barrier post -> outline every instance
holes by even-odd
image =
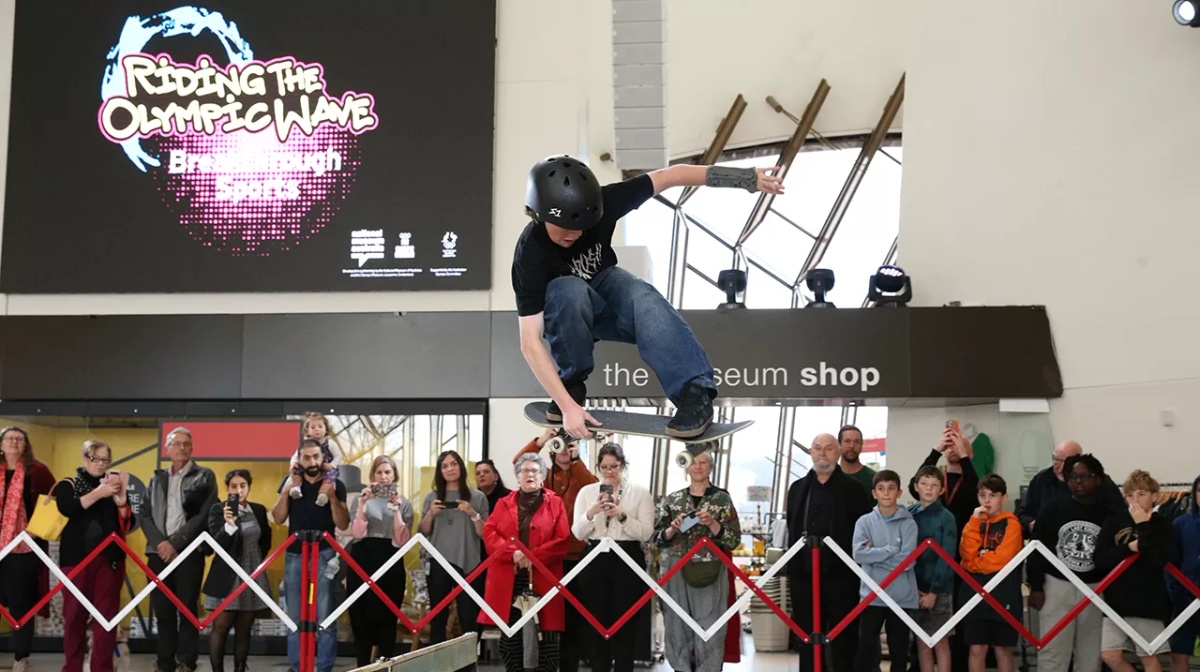
[[[315,571],[319,562],[319,553],[313,540],[314,535],[309,532],[301,532],[302,544],[300,595],[299,652],[299,672],[314,672],[316,652],[316,592]]]
[[[823,644],[826,640],[821,619],[820,566],[820,553],[821,539],[813,535],[809,539],[812,549],[812,599],[813,603],[812,616],[812,631],[810,635],[813,645],[813,658],[814,672],[822,672],[823,658]]]

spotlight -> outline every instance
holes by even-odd
[[[837,306],[826,300],[826,293],[834,288],[835,282],[835,277],[834,273],[831,269],[815,268],[807,272],[806,277],[806,286],[814,295],[814,299],[807,304],[807,307],[827,307],[832,308]]]
[[[1196,27],[1200,26],[1200,8],[1199,3],[1195,0],[1176,0],[1173,7],[1173,15],[1177,23],[1185,26]]]
[[[869,282],[868,299],[872,301],[878,306],[904,306],[911,300],[912,296],[911,280],[900,267],[892,265],[883,265],[871,277]]]
[[[718,275],[717,284],[719,289],[726,293],[726,302],[719,305],[716,309],[721,312],[747,308],[741,300],[747,285],[747,276],[745,271],[734,269],[722,270]]]

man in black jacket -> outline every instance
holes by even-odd
[[[1026,539],[1035,536],[1036,518],[1041,508],[1051,499],[1070,497],[1071,493],[1063,475],[1063,466],[1067,458],[1084,453],[1079,442],[1068,440],[1058,443],[1052,455],[1052,465],[1038,472],[1029,483],[1026,494],[1022,501],[1018,514]],[[1098,494],[1103,503],[1115,511],[1125,508],[1121,492],[1111,477],[1105,475]]]
[[[157,469],[148,486],[142,528],[147,540],[147,566],[158,575],[206,529],[209,511],[217,501],[217,483],[213,471],[192,461],[193,443],[191,432],[182,426],[172,430],[166,437],[165,447],[172,464],[169,470]],[[195,672],[199,651],[199,635],[197,629],[160,589],[151,593],[151,605],[157,620],[157,657],[156,668],[158,672]],[[171,572],[163,582],[193,614],[197,613],[205,562],[205,553],[194,552]]]
[[[874,505],[871,495],[856,481],[839,469],[840,445],[832,434],[820,434],[814,440],[809,452],[814,466],[806,476],[792,483],[787,494],[786,506],[790,545],[806,537],[820,539],[831,537],[848,555],[851,551],[855,523],[860,517],[870,512]],[[804,548],[788,563],[787,569],[792,599],[792,619],[810,635],[815,629],[826,634],[851,611],[859,600],[859,580],[855,573],[822,544],[820,558],[821,609],[823,622],[814,626],[812,616],[812,553],[809,546]],[[852,624],[824,648],[825,669],[837,672],[851,672],[858,644],[857,624]],[[813,670],[813,650],[810,645],[802,645],[800,670]],[[832,668],[828,666],[831,648]]]

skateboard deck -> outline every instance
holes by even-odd
[[[721,439],[753,424],[753,420],[730,423],[712,423],[706,431],[698,436],[690,438],[675,437],[667,433],[669,417],[656,414],[647,414],[595,409],[587,410],[602,426],[593,428],[593,435],[597,437],[614,434],[626,434],[677,441],[688,444],[704,443]],[[537,425],[550,428],[560,428],[562,423],[549,420],[546,416],[549,402],[542,401],[528,403],[523,410],[527,419]]]

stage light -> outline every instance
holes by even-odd
[[[883,265],[869,280],[868,299],[878,306],[889,306],[893,307],[906,305],[912,298],[911,279],[906,274],[902,268],[892,265]]]
[[[1176,0],[1173,7],[1173,15],[1176,21],[1181,25],[1193,27],[1200,27],[1200,4],[1195,0]]]
[[[828,291],[832,290],[835,284],[835,274],[831,269],[815,268],[806,273],[806,286],[814,295],[814,299],[808,303],[806,307],[824,307],[835,308],[834,304],[826,300],[826,295]]]
[[[734,269],[720,271],[717,281],[718,288],[726,294],[726,302],[721,304],[716,308],[720,312],[747,308],[743,302],[743,297],[747,284],[747,276],[745,271]]]

